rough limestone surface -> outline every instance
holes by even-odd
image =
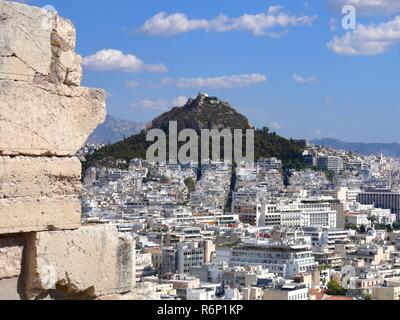
[[[79,86],[82,78],[81,57],[75,53],[76,33],[74,26],[70,21],[58,16],[56,12],[24,5],[19,3],[0,2],[0,44],[0,79],[7,79],[32,82],[35,78],[44,78],[49,82],[53,83]]]
[[[134,274],[132,266],[134,259],[134,241],[120,234],[114,226],[83,226],[77,230],[71,231],[47,232],[37,233],[31,244],[29,261],[31,265],[32,290],[33,294],[54,290],[63,291],[69,294],[83,293],[88,297],[93,297],[129,292],[132,288]]]
[[[82,60],[80,56],[74,52],[76,39],[76,30],[71,22],[56,15],[54,21],[54,29],[51,36],[52,54],[52,60],[48,77],[43,77],[49,82],[69,85],[74,86],[80,86],[82,78]],[[38,79],[40,79],[40,75],[38,75]]]
[[[4,156],[0,158],[0,234],[53,230],[75,229],[80,226],[81,206],[79,195],[80,190],[81,162],[75,157],[30,157],[18,156],[14,157]]]
[[[0,80],[7,80],[7,79],[23,81],[32,81],[37,73],[25,63],[16,57],[12,56],[0,56]]]
[[[14,236],[0,236],[0,279],[17,277],[21,274],[22,262],[24,245],[24,241],[23,236],[12,235]]]
[[[19,3],[0,1],[0,57],[15,57],[36,73],[45,74],[49,74],[52,57],[51,42],[51,37],[54,27],[54,13],[43,9],[24,5]],[[9,69],[10,76],[18,72],[11,69]],[[17,70],[22,71],[22,69]]]
[[[75,28],[73,24],[70,20],[63,18],[57,15],[55,18],[55,29],[53,33],[52,44],[53,46],[61,48],[64,51],[70,51],[68,50],[74,51],[76,43],[76,32]]]
[[[20,198],[22,202],[27,198],[33,198],[69,195],[75,195],[79,193],[81,185],[80,181],[81,173],[81,164],[79,159],[73,157],[69,158],[49,157],[28,157],[18,156],[16,157],[0,157],[0,199]]]
[[[105,91],[78,87],[70,87],[63,85],[55,86],[33,85],[25,82],[5,81],[0,81],[0,155],[73,156],[83,145],[88,137],[93,131],[105,118]]]
[[[106,119],[105,91],[80,87],[82,76],[82,59],[75,51],[76,31],[71,21],[58,16],[56,12],[33,7],[20,3],[0,1],[0,155],[72,156],[80,149],[94,129]]]
[[[81,165],[78,160],[72,158],[97,126],[105,120],[105,92],[101,90],[79,87],[82,76],[81,57],[75,53],[76,31],[71,21],[58,16],[56,12],[29,6],[25,4],[0,0],[0,234],[53,230],[74,229],[80,227],[81,206],[79,198]]]
[[[78,194],[67,196],[35,197],[20,199],[0,199],[0,234],[7,234],[27,232],[32,232],[50,230],[56,230],[75,229],[80,227],[81,211],[81,202]]]
[[[12,278],[10,278],[0,279],[0,301],[5,300],[9,301],[10,300],[21,300],[21,297],[19,293],[19,279],[16,277]]]

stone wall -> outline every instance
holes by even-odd
[[[0,0],[0,299],[87,298],[92,298],[130,292],[134,279],[134,241],[119,234],[114,226],[81,226],[81,205],[79,195],[80,190],[81,164],[75,155],[95,128],[106,119],[106,96],[103,90],[80,87],[82,76],[81,58],[75,51],[76,32],[72,23],[54,12],[22,4]]]
[[[27,259],[29,260],[29,274],[31,278],[29,282],[30,286],[29,291],[32,296],[42,293],[43,289],[50,290],[50,294],[54,294],[54,289],[58,289],[59,293],[74,295],[84,294],[87,298],[94,298],[100,296],[128,292],[132,289],[134,272],[132,266],[132,241],[117,232],[116,228],[112,226],[84,226],[76,230],[60,232],[41,232],[34,235],[29,243]]]

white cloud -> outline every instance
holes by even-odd
[[[179,107],[183,106],[188,102],[189,98],[185,96],[179,96],[172,100],[174,107],[175,106],[179,106]]]
[[[142,101],[132,103],[131,106],[134,108],[145,109],[149,110],[166,111],[168,110],[168,106],[169,106],[168,102],[165,100],[157,99],[159,100],[146,99],[140,100]]]
[[[337,54],[346,55],[373,55],[382,54],[400,41],[400,15],[391,20],[383,23],[367,25],[359,24],[358,25],[356,30],[348,32],[342,36],[335,36],[327,45],[327,47]]]
[[[139,79],[140,80],[130,80],[125,82],[125,87],[129,89],[145,88],[148,89],[157,89],[161,86],[159,84],[143,82],[143,81]]]
[[[331,105],[335,102],[335,101],[334,97],[330,96],[328,96],[325,98],[326,104]]]
[[[131,106],[132,107],[136,109],[156,110],[157,111],[167,111],[173,107],[180,107],[184,105],[185,105],[188,100],[188,98],[183,96],[179,96],[171,100],[155,99],[144,99],[140,101],[132,103]]]
[[[318,81],[317,77],[313,76],[308,77],[304,77],[296,73],[293,76],[293,80],[298,83],[301,84],[314,83]]]
[[[132,80],[131,81],[127,81],[125,84],[128,89],[134,89],[139,87],[140,83],[138,81]]]
[[[140,29],[143,33],[155,35],[172,35],[187,32],[198,29],[204,29],[208,27],[208,21],[204,19],[198,19],[200,20],[193,19],[189,20],[185,14],[180,13],[168,14],[164,12],[160,12],[145,22],[143,26]]]
[[[395,14],[400,12],[400,0],[328,0],[328,3],[331,8],[336,11],[340,12],[344,5],[353,5],[356,9],[358,14],[365,15],[390,15]]]
[[[231,18],[223,14],[211,20],[203,19],[191,19],[182,13],[167,14],[166,12],[161,12],[155,15],[145,22],[139,31],[147,34],[154,35],[170,36],[195,30],[202,30],[214,32],[225,32],[237,30],[243,30],[248,31],[256,35],[269,35],[268,30],[274,28],[285,28],[293,26],[310,26],[317,17],[313,16],[302,15],[298,16],[283,12],[281,6],[271,6],[266,13],[252,14],[245,14],[237,18]],[[274,37],[279,33],[273,32]]]
[[[274,6],[270,6],[268,10],[268,11],[269,14],[273,14],[278,12],[282,10],[283,8],[282,6],[276,5]]]
[[[139,58],[132,54],[125,54],[119,50],[109,49],[105,49],[87,57],[83,58],[83,65],[90,69],[104,71],[108,71],[112,70],[114,71],[137,72],[155,72],[159,73],[167,71],[167,68],[162,64],[146,64]]]
[[[266,82],[268,78],[262,74],[242,74],[240,75],[234,75],[213,77],[201,78],[203,77],[191,78],[167,79],[162,79],[162,85],[173,85],[179,88],[199,88],[228,89],[240,87],[247,87],[261,83]]]
[[[274,121],[274,122],[271,123],[271,127],[274,129],[279,129],[283,127],[278,123]]]

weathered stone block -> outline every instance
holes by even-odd
[[[88,137],[97,126],[105,120],[106,107],[105,100],[105,92],[100,90],[61,85],[55,86],[48,83],[31,85],[25,82],[5,81],[0,81],[0,155],[40,155],[73,156],[83,145]]]
[[[35,239],[30,243],[29,254],[29,260],[31,267],[29,279],[33,296],[40,293],[52,291],[64,292],[66,294],[84,294],[87,298],[127,292],[131,290],[134,276],[132,265],[134,258],[134,241],[120,234],[114,226],[103,226],[85,226],[73,231],[41,232],[34,235]]]
[[[56,47],[60,48],[65,51],[74,51],[76,42],[76,30],[73,24],[70,20],[64,18],[57,15],[55,18],[55,28],[53,34],[52,41],[52,45]]]
[[[77,229],[80,225],[81,211],[81,203],[78,195],[72,196],[53,196],[49,197],[27,197],[8,199],[0,199],[0,234],[7,234],[25,232],[31,232],[49,230]]]
[[[62,52],[59,57],[60,65],[60,69],[65,71],[64,84],[67,85],[80,86],[82,78],[82,60],[80,56],[76,54],[71,51]]]
[[[30,69],[41,74],[49,74],[52,59],[51,40],[51,36],[54,26],[54,13],[40,8],[33,7],[18,3],[1,1],[0,14],[0,58],[15,56]]]
[[[22,269],[23,251],[25,243],[23,235],[11,235],[9,236],[0,236],[0,279],[9,278],[19,277]]]
[[[28,197],[50,197],[56,195],[77,195],[80,191],[81,185],[80,181],[81,173],[81,164],[78,158],[40,157],[19,157],[0,157],[0,199],[6,199]]]
[[[82,78],[81,57],[75,53],[76,31],[71,21],[58,16],[56,12],[28,6],[23,4],[6,2],[2,1],[0,11],[0,51],[0,79],[4,79],[33,82],[37,79],[44,79],[48,82],[55,84],[61,84],[79,86]]]
[[[6,57],[0,56],[0,80],[12,80],[25,81],[29,82],[34,80],[35,75],[35,71],[28,66],[26,64],[16,57]]]
[[[8,300],[13,300],[18,301],[16,300],[21,300],[21,297],[19,293],[19,278],[15,277],[13,278],[0,279],[0,300],[5,300],[10,301]]]

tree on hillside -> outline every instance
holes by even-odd
[[[400,222],[397,222],[393,223],[393,226],[394,230],[400,230]]]
[[[332,281],[329,281],[327,286],[328,288],[328,293],[329,295],[333,295],[337,296],[346,295],[347,291],[336,281],[334,280],[330,280]]]
[[[372,295],[371,294],[367,294],[364,296],[364,300],[372,300]]]
[[[192,193],[195,189],[196,184],[192,177],[186,178],[184,182],[190,193]]]

